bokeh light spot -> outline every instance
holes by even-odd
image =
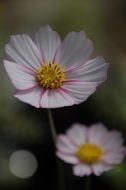
[[[30,151],[24,150],[19,150],[14,152],[13,152],[10,157],[9,162],[9,168],[12,174],[16,176],[16,177],[23,178],[23,179],[31,177],[36,171],[38,166],[38,163],[36,158]]]

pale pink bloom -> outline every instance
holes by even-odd
[[[56,151],[57,156],[65,162],[68,163],[73,164],[73,173],[77,176],[91,175],[92,173],[98,176],[102,174],[103,172],[111,170],[114,166],[122,162],[126,152],[126,147],[123,146],[123,139],[120,132],[116,131],[117,130],[108,131],[106,127],[102,124],[99,123],[88,127],[78,124],[74,124],[71,128],[66,131],[66,135],[59,135],[56,142],[57,152]]]
[[[40,107],[45,108],[53,108],[73,105],[74,104],[78,104],[86,100],[96,89],[96,87],[104,81],[105,82],[108,65],[103,58],[100,56],[90,60],[88,60],[91,54],[93,47],[92,42],[88,39],[83,31],[77,33],[73,32],[69,33],[62,42],[58,34],[54,31],[48,26],[43,26],[45,27],[41,27],[35,35],[34,42],[27,34],[17,35],[11,36],[9,43],[5,46],[6,56],[6,60],[4,60],[4,65],[7,72],[12,82],[17,90],[15,97],[22,101],[32,105],[38,108]]]

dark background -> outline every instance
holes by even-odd
[[[46,109],[37,109],[17,100],[13,96],[15,90],[6,73],[3,67],[4,49],[5,44],[8,42],[10,35],[15,34],[26,33],[32,36],[37,29],[43,25],[48,24],[60,34],[63,39],[68,32],[84,30],[89,38],[94,42],[94,51],[92,57],[99,55],[103,55],[106,60],[110,65],[107,81],[97,89],[97,91],[85,102],[77,106],[67,107],[53,110],[54,121],[57,129],[57,133],[64,133],[66,129],[75,122],[83,123],[89,125],[93,123],[102,122],[110,129],[117,129],[123,133],[124,138],[126,138],[126,0],[40,0],[4,0],[0,2],[0,58],[1,62],[0,67],[0,190],[15,190],[26,189],[28,190],[57,189],[58,183],[57,166],[54,151],[55,150],[48,125]],[[24,149],[32,152],[38,160],[38,168],[36,172],[32,177],[25,179],[18,178],[12,174],[9,168],[9,159],[11,154],[16,150],[19,150]],[[111,171],[104,174],[99,177],[91,175],[91,189],[108,189],[122,190],[126,189],[126,166],[125,161],[123,163],[116,167]],[[62,182],[64,186],[62,190],[68,190],[84,189],[86,185],[87,177],[81,178],[73,176],[71,166],[61,162],[59,163],[63,166],[62,173],[64,177]]]

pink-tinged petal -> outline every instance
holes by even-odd
[[[57,157],[59,157],[59,158],[67,163],[71,164],[75,164],[79,163],[79,161],[75,155],[71,154],[66,154],[59,151],[56,152]]]
[[[101,145],[101,144],[103,140],[106,136],[107,135],[109,134],[108,130],[105,128],[103,124],[99,123],[94,125],[93,125],[89,128],[88,133],[88,141],[89,143],[93,143],[96,144]]]
[[[74,66],[75,67],[82,64],[82,63],[86,62],[89,57],[91,53],[93,48],[92,46],[92,42],[88,39],[86,37],[84,32],[78,32],[80,33],[72,32],[68,34],[58,49],[57,53],[56,54],[55,61],[56,63],[60,63],[65,69],[69,69],[69,68]]]
[[[76,146],[68,139],[70,138],[68,138],[64,135],[59,135],[57,138],[56,142],[56,146],[57,148],[60,152],[65,153],[74,154],[76,151]]]
[[[41,107],[46,108],[55,108],[67,106],[73,105],[74,103],[73,99],[68,94],[63,91],[59,89],[49,89],[51,90],[46,90],[44,94],[42,96],[40,103]]]
[[[81,163],[73,166],[73,171],[74,175],[82,177],[86,175],[87,176],[88,176],[92,173],[91,168],[91,166],[90,165],[82,164]]]
[[[105,151],[104,156],[103,154],[102,161],[104,161],[105,163],[112,164],[118,164],[122,162],[126,154],[126,148],[122,146],[120,147],[117,148],[117,147],[110,149],[108,150],[110,151]]]
[[[111,170],[113,166],[111,164],[107,164],[100,162],[96,163],[90,167],[92,167],[92,172],[97,176],[101,175],[103,172]]]
[[[5,60],[4,63],[5,68],[12,82],[17,89],[21,90],[25,90],[33,87],[37,85],[37,83],[35,77],[35,73],[32,72],[32,71],[21,65],[17,64],[16,63]]]
[[[79,124],[75,123],[71,128],[66,131],[66,134],[70,141],[76,145],[80,146],[78,145],[82,144],[86,143],[87,139],[87,128],[83,126],[85,125],[83,125]]]
[[[54,58],[56,53],[57,49],[59,46],[61,42],[60,38],[57,32],[53,31],[47,24],[45,27],[41,27],[38,31],[35,36],[35,41],[37,46],[41,52],[43,56],[44,62],[48,63],[53,61]]]
[[[121,146],[122,145],[124,140],[123,141],[122,134],[120,132],[116,131],[113,131],[109,132],[109,133],[102,141],[102,147],[106,150],[113,148],[117,148]]]
[[[89,82],[75,81],[68,82],[70,81],[66,82],[65,81],[62,87],[63,90],[66,91],[67,94],[72,97],[75,101],[74,105],[75,104],[78,104],[82,102],[87,100],[87,99],[91,94],[95,92],[96,88],[97,85],[94,83]]]
[[[36,88],[32,88],[28,90],[22,91],[18,91],[14,96],[20,100],[33,106],[37,108],[41,107],[40,106],[40,101],[42,94],[44,91],[41,87],[34,87]]]
[[[21,64],[28,67],[33,69],[34,71],[39,65],[40,67],[41,61],[42,63],[42,58],[38,49],[34,43],[28,35],[24,34],[20,35],[11,36],[10,41],[6,46],[5,49],[7,57],[8,58],[12,61],[16,63]]]
[[[109,64],[105,62],[105,61],[102,56],[101,58],[100,56],[98,57],[97,57],[86,62],[86,63],[79,67],[68,71],[65,73],[66,79],[70,80],[74,79],[72,80],[81,80],[87,82],[85,81],[90,82],[97,82],[95,83],[99,84],[105,81],[107,77],[107,72]]]

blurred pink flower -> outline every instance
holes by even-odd
[[[61,42],[59,35],[48,26],[40,28],[38,32],[35,35],[35,39],[33,43],[32,39],[28,35],[24,34],[11,36],[10,41],[6,46],[6,60],[4,60],[4,65],[7,72],[12,82],[17,90],[15,97],[22,101],[32,105],[38,108],[40,107],[45,108],[53,108],[73,105],[74,104],[78,104],[86,100],[96,89],[96,87],[106,79],[106,76],[108,65],[102,57],[97,57],[93,59],[88,60],[93,48],[92,43],[88,38],[87,40],[85,33],[82,31],[78,33],[74,32],[69,33],[63,41]]]
[[[118,132],[114,130],[109,132],[103,125],[104,124],[97,124],[90,126],[92,127],[87,127],[83,125],[78,124],[74,124],[71,128],[66,131],[66,135],[58,135],[56,143],[57,151],[56,153],[58,157],[67,163],[73,164],[73,173],[78,176],[90,175],[92,173],[98,176],[102,174],[105,171],[107,171],[111,169],[117,164],[121,163],[125,155],[126,151],[126,147],[123,146],[123,139],[120,132]]]

